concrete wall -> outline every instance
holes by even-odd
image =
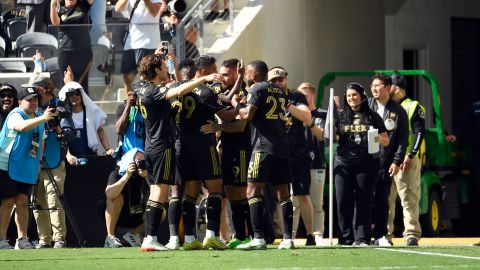
[[[264,7],[238,39],[236,43],[221,57],[220,61],[232,57],[241,57],[246,62],[256,59],[264,59],[269,66],[282,65],[289,71],[289,84],[291,88],[296,88],[302,81],[309,81],[317,85],[322,75],[330,71],[371,70],[384,67],[385,57],[384,5],[382,0],[358,1],[338,0],[334,1],[324,0],[267,0],[258,2],[264,3]],[[342,93],[347,81],[357,80],[354,78],[339,78],[332,85],[338,93]],[[370,80],[366,78],[357,79],[366,86],[370,84]]]

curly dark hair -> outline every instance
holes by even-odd
[[[361,84],[354,82],[347,84],[344,94],[343,102],[343,106],[344,110],[339,114],[339,120],[341,124],[345,125],[349,125],[353,123],[354,115],[356,112],[352,110],[352,109],[348,104],[346,94],[347,90],[352,89],[359,93],[361,99],[360,108],[358,112],[362,114],[367,124],[373,122],[373,113],[377,113],[370,109],[368,102],[368,98],[365,92],[364,88]]]
[[[268,72],[269,70],[267,65],[264,61],[260,60],[253,60],[255,61],[251,61],[248,65],[249,65],[254,69],[257,74],[257,76],[265,80],[267,79]]]
[[[213,64],[215,64],[216,60],[215,58],[207,55],[202,55],[198,57],[197,57],[195,61],[196,70],[201,70]]]
[[[155,54],[151,54],[144,57],[143,57],[137,69],[140,76],[142,76],[146,81],[150,81],[152,80],[156,77],[157,73],[155,70],[155,68],[162,70],[162,65],[163,57],[160,55]]]
[[[235,58],[230,58],[232,59],[228,59],[224,61],[223,60],[222,67],[231,68],[235,68],[236,70],[237,66],[237,65],[240,61],[239,60]]]

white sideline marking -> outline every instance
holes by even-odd
[[[467,259],[480,260],[480,257],[465,256],[461,255],[448,254],[440,253],[424,252],[408,250],[397,249],[383,248],[375,248],[378,250],[390,251],[395,252],[407,253],[411,253],[425,255],[438,256],[443,257],[447,257],[458,258]]]
[[[434,269],[449,268],[453,267],[450,265],[432,265],[427,267],[423,266],[392,266],[370,267],[358,267],[354,266],[348,267],[333,267],[335,266],[330,267],[326,266],[327,267],[307,268],[298,267],[282,268],[242,268],[237,270],[321,270],[325,269],[332,270],[387,270],[394,269],[392,270],[399,269],[423,269],[428,268],[428,269],[432,268]],[[455,268],[477,268],[477,265],[455,265]]]

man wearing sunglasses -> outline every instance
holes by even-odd
[[[8,114],[16,107],[18,107],[18,105],[17,90],[11,85],[7,83],[3,83],[5,84],[0,84],[0,128],[4,126],[3,125]]]
[[[148,195],[147,174],[145,158],[143,149],[133,148],[122,156],[114,170],[110,174],[105,192],[107,200],[103,200],[101,205],[104,211],[107,232],[107,236],[105,240],[104,248],[118,248],[124,246],[115,235],[117,225],[131,229],[128,233],[124,235],[124,239],[133,247],[141,247],[141,241],[140,234],[144,229],[145,225],[143,215]]]

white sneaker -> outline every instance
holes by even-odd
[[[283,239],[281,243],[279,244],[278,249],[293,249],[295,248],[294,243],[292,239]]]
[[[55,241],[53,247],[54,249],[65,248],[66,246],[66,244],[64,240],[58,240],[60,241]]]
[[[386,239],[385,235],[384,237],[378,239],[378,246],[385,247],[390,247],[393,245]]]
[[[141,247],[142,242],[141,237],[137,234],[131,233],[133,232],[128,231],[127,233],[123,235],[123,239],[128,242],[131,247]]]
[[[141,250],[142,252],[155,251],[168,251],[169,249],[164,246],[157,241],[146,237],[146,239],[145,237],[141,246]]]
[[[118,248],[123,247],[119,239],[114,236],[107,236],[105,240],[104,248]]]
[[[243,250],[266,250],[267,248],[266,242],[263,238],[261,239],[254,238],[254,239],[250,241],[247,243],[238,245],[236,248],[236,249]]]
[[[7,239],[2,239],[4,240],[0,240],[0,249],[13,249],[14,247],[9,244],[9,240]]]
[[[16,242],[14,249],[33,249],[35,248],[30,242],[27,237],[22,237],[24,238],[17,239]]]
[[[317,247],[326,246],[328,246],[328,244],[324,241],[322,236],[315,236],[315,243]]]
[[[179,250],[180,246],[179,242],[177,241],[173,241],[171,240],[164,246],[170,250]]]

